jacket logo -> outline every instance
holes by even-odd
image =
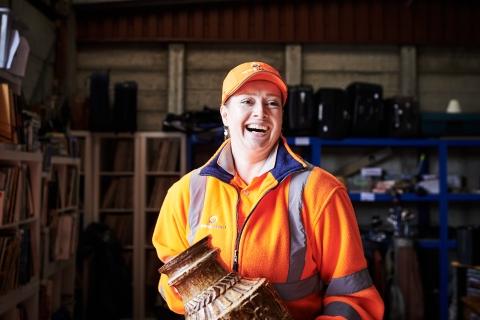
[[[218,220],[218,217],[214,215],[210,217],[207,224],[200,224],[199,226],[200,228],[213,229],[226,229],[226,226],[217,224]]]

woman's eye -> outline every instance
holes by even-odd
[[[280,106],[280,105],[279,101],[275,100],[271,100],[269,101],[268,102],[268,106],[271,108],[275,108]]]

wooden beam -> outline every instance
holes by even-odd
[[[301,45],[286,45],[285,50],[285,66],[286,72],[285,79],[288,85],[296,85],[301,84],[302,80],[302,49]]]
[[[168,112],[171,113],[181,114],[184,110],[184,62],[185,48],[184,44],[174,43],[169,45],[168,50],[169,67],[168,90]]]

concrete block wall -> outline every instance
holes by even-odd
[[[283,46],[268,46],[214,45],[190,45],[186,47],[185,80],[185,110],[200,110],[204,105],[214,108],[219,108],[221,97],[221,89],[224,77],[232,67],[246,61],[264,61],[276,67],[283,74],[285,74],[285,51]]]
[[[384,97],[392,96],[399,93],[399,78],[400,74],[399,55],[399,49],[395,47],[349,47],[326,46],[305,46],[303,49],[303,75],[302,82],[306,84],[311,84],[316,89],[323,87],[327,87],[346,88],[349,83],[356,81],[367,82],[381,84],[384,90]]]
[[[480,49],[446,48],[420,48],[418,51],[418,73],[419,99],[421,103],[421,107],[423,111],[445,111],[450,99],[458,99],[464,112],[480,112]]]
[[[118,45],[114,47],[103,45],[99,47],[80,48],[78,52],[77,88],[86,93],[86,80],[92,71],[100,69],[110,69],[112,89],[115,81],[134,80],[139,83],[139,103],[138,126],[140,130],[158,130],[164,115],[167,111],[169,78],[168,53],[168,46],[148,46]],[[301,83],[312,84],[315,89],[322,87],[346,87],[350,82],[359,81],[378,83],[384,86],[384,97],[400,94],[401,71],[399,47],[389,46],[366,46],[360,47],[342,46],[306,45],[301,47]],[[200,110],[204,105],[215,108],[219,106],[221,86],[224,76],[232,66],[247,60],[263,60],[277,67],[284,76],[286,72],[285,46],[280,45],[187,44],[184,50],[183,77],[184,105],[179,110]],[[477,89],[480,85],[480,50],[444,48],[439,49],[418,48],[417,53],[417,72],[416,79],[418,96],[422,111],[444,111],[449,100],[453,98],[460,100],[463,111],[470,112],[480,112],[480,93]]]
[[[78,51],[77,60],[77,76],[76,80],[78,93],[88,97],[89,91],[89,78],[92,72],[100,70],[110,70],[110,91],[111,103],[113,103],[114,97],[113,89],[116,82],[127,81],[136,81],[138,85],[138,109],[137,120],[139,130],[148,131],[156,131],[161,130],[161,123],[163,119],[163,115],[167,112],[168,74],[168,51],[166,46],[149,46],[148,48],[136,46],[103,46],[97,47],[84,48]]]

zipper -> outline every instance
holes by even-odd
[[[261,200],[271,191],[280,185],[287,177],[291,175],[292,174],[287,174],[283,179],[278,182],[276,186],[268,190],[263,194],[249,213],[242,226],[239,232],[238,229],[237,229],[237,235],[235,243],[233,259],[232,268],[234,272],[238,272],[239,264],[239,247],[241,235],[242,234],[245,227],[252,214],[252,213],[256,208]],[[237,209],[236,214],[237,228],[238,228],[238,206],[240,197],[238,194],[239,191],[235,188],[237,192]],[[298,171],[302,171],[304,170],[300,170]]]
[[[246,218],[239,232],[237,232],[237,236],[235,244],[234,254],[233,261],[233,268],[232,268],[234,272],[238,272],[239,262],[238,264],[239,256],[239,247],[241,235],[242,234],[245,227],[253,212],[256,208],[261,200],[271,191],[276,187],[275,185],[275,187],[268,190],[263,194],[249,213]],[[238,201],[237,203],[237,226],[238,224]],[[278,182],[277,186],[280,184]]]

